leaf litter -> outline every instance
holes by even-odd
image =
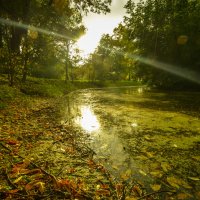
[[[10,103],[7,109],[1,111],[1,117],[0,158],[0,199],[79,199],[135,199],[139,198],[148,199],[144,196],[147,194],[144,188],[134,180],[128,181],[131,175],[131,171],[127,170],[121,177],[121,181],[115,179],[101,163],[93,160],[94,151],[87,146],[89,138],[79,130],[71,126],[61,125],[58,123],[59,115],[55,105],[55,101],[47,99],[35,97],[36,98],[27,104],[20,100]],[[158,186],[152,186],[154,191],[159,190]],[[137,173],[145,174],[145,172],[141,171]]]

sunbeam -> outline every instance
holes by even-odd
[[[28,30],[37,31],[44,34],[54,36],[60,38],[69,40],[73,40],[76,41],[76,39],[72,37],[65,35],[54,32],[47,30],[37,27],[30,25],[25,24],[20,22],[17,22],[12,20],[1,18],[0,17],[0,22],[1,24],[5,24],[11,26],[13,26]]]
[[[180,66],[180,67],[173,65],[158,61],[153,59],[147,58],[133,54],[128,54],[122,51],[116,51],[117,54],[124,55],[126,54],[127,57],[131,59],[137,60],[142,63],[146,64],[155,68],[160,69],[162,70],[178,76],[186,79],[196,83],[200,84],[200,74],[192,70],[189,70]],[[109,48],[103,47],[105,49],[110,50]]]
[[[200,84],[200,74],[194,71],[186,69],[187,68],[180,67],[173,65],[172,65],[158,61],[151,59],[146,58],[138,56],[131,56],[134,58],[145,64],[149,65],[156,68],[166,71],[170,73],[178,76],[189,80],[197,83]]]

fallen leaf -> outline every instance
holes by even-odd
[[[173,144],[173,147],[177,148],[178,146],[175,144]]]
[[[18,141],[14,140],[7,140],[7,142],[6,143],[10,145],[14,145],[18,144]]]
[[[139,170],[139,173],[145,176],[147,175],[146,172],[142,171],[144,170]]]
[[[146,139],[147,141],[151,141],[154,140],[150,137],[152,136],[147,135],[143,137],[145,138],[143,139]]]
[[[22,176],[21,176],[14,181],[13,182],[13,183],[17,183],[24,177]]]
[[[139,186],[135,185],[135,187],[134,185],[132,190],[139,196],[143,195],[142,194],[142,191]]]
[[[151,174],[151,175],[157,178],[161,178],[163,175],[161,171],[154,171],[149,173]]]
[[[109,185],[105,184],[101,184],[100,188],[103,189],[109,189]]]
[[[13,194],[18,192],[19,190],[20,189],[16,189],[12,190],[8,190],[10,191],[8,192]]]
[[[154,185],[150,185],[154,192],[155,191],[159,191],[161,189],[161,185],[155,184]]]
[[[200,181],[200,178],[196,177],[188,177],[188,179],[195,181]]]
[[[124,180],[128,180],[130,177],[132,172],[129,168],[126,172],[121,174],[121,178]]]
[[[99,184],[98,186],[97,184],[96,189],[99,190],[101,186]]]
[[[178,189],[179,188],[180,180],[176,179],[178,178],[172,177],[167,177],[167,182],[173,187],[174,187]]]
[[[41,194],[43,194],[45,189],[45,183],[41,182],[39,182],[34,185],[37,186]]]
[[[27,191],[31,190],[34,186],[35,183],[37,183],[37,181],[31,181],[33,182],[29,182],[25,187],[26,192]]]
[[[161,165],[162,168],[164,172],[169,172],[167,171],[171,170],[171,166],[167,163],[166,162],[162,162]]]
[[[136,156],[136,159],[143,160],[147,160],[148,158],[146,156],[142,155],[140,156]]]

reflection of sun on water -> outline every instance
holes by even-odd
[[[81,109],[81,118],[80,118],[77,120],[79,124],[80,124],[83,129],[89,132],[95,131],[99,129],[100,127],[99,121],[98,121],[96,116],[94,114],[89,106],[82,106]]]

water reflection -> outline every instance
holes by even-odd
[[[136,123],[132,123],[131,126],[133,127],[137,127],[139,125]]]
[[[89,132],[96,131],[100,128],[100,124],[97,118],[93,112],[90,106],[81,106],[80,112],[81,110],[81,115],[79,118],[78,116],[76,120],[75,120],[77,124],[79,124],[85,131]]]
[[[144,88],[143,87],[139,87],[137,90],[138,93],[140,94],[144,92]]]

